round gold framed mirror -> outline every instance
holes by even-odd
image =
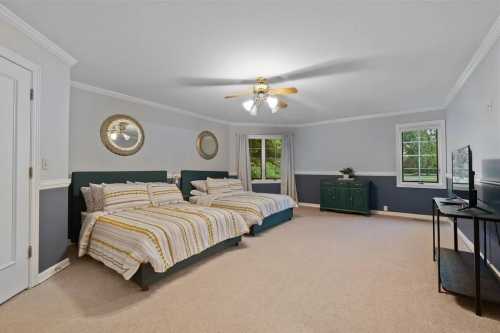
[[[203,131],[198,135],[196,145],[197,150],[201,157],[208,160],[213,159],[217,155],[218,151],[218,141],[216,137],[212,132],[208,131]]]
[[[144,143],[144,132],[142,127],[134,118],[124,115],[119,114],[108,117],[102,124],[100,131],[101,140],[107,149],[118,155],[127,156],[137,153],[142,147]]]

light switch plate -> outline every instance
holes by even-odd
[[[48,170],[48,160],[44,158],[42,158],[41,161],[41,169],[44,170]]]

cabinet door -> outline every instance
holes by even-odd
[[[355,188],[351,189],[351,198],[350,202],[352,210],[364,212],[368,212],[369,208],[368,206],[368,202],[367,189],[365,188]]]
[[[338,187],[336,188],[335,189],[335,208],[346,210],[350,209],[349,208],[349,195],[350,189],[345,187]]]
[[[334,206],[334,201],[335,195],[334,188],[325,187],[327,188],[321,188],[321,196],[320,201],[321,207],[328,208],[333,208]]]

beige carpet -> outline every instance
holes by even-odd
[[[118,275],[91,259],[74,260],[71,266],[43,284],[16,297],[0,307],[0,332],[200,332],[471,332],[500,332],[500,307],[486,304],[483,318],[475,317],[470,301],[437,292],[436,268],[432,260],[432,242],[431,224],[427,222],[381,217],[365,217],[322,212],[311,208],[297,209],[294,221],[273,229],[256,238],[246,238],[240,246],[216,255],[153,286],[149,292],[141,292],[134,283],[125,281]],[[445,240],[448,244],[451,239],[450,227],[444,226]]]

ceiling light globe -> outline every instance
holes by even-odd
[[[268,96],[267,99],[267,103],[270,109],[273,110],[277,107],[279,102],[277,97],[273,96]]]
[[[252,116],[256,116],[257,114],[257,108],[255,104],[249,111],[249,112]]]
[[[245,109],[246,111],[251,112],[251,111],[254,106],[254,104],[255,104],[253,99],[249,99],[249,100],[243,102],[242,105]]]

